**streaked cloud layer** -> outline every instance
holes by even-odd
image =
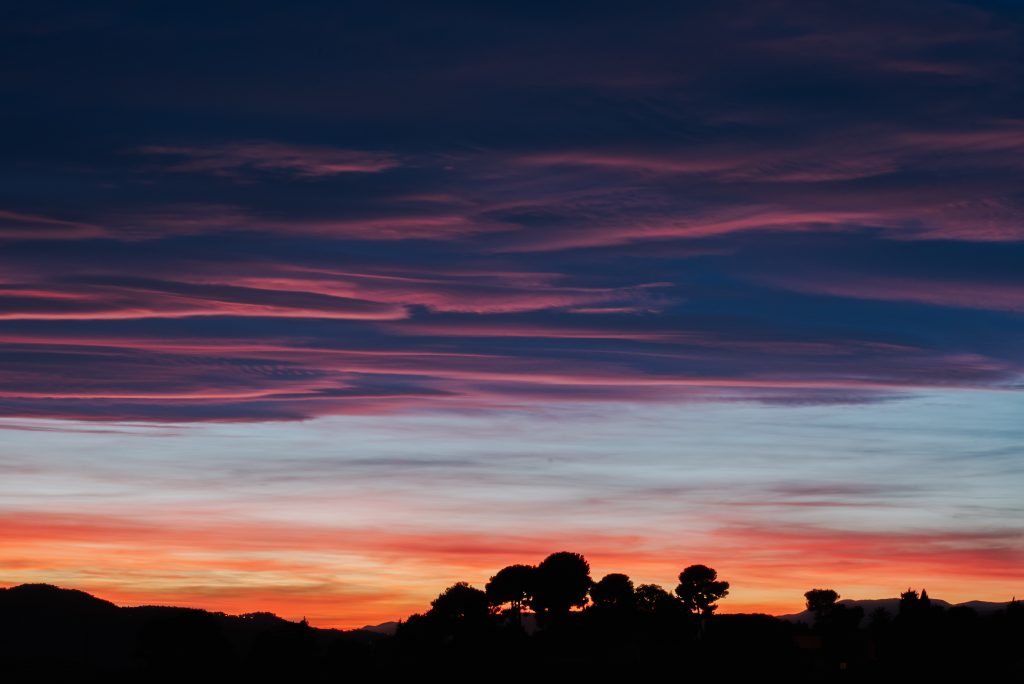
[[[704,494],[685,487],[663,496],[637,490],[652,518],[609,503],[594,528],[572,527],[580,496],[603,502],[626,500],[602,469],[614,458],[577,435],[527,449],[529,458],[576,454],[560,503],[544,509],[567,526],[538,538],[525,509],[515,507],[476,530],[451,523],[490,502],[547,490],[545,460],[527,477],[488,454],[495,439],[516,443],[565,411],[605,416],[650,456],[635,466],[655,482],[667,477],[674,439],[637,416],[712,411],[723,435],[747,415],[892,415],[901,434],[930,439],[932,402],[1000,407],[987,430],[1013,434],[1024,363],[1024,96],[1021,92],[1023,15],[1009,3],[902,2],[875,6],[808,3],[660,3],[644,6],[518,4],[515,9],[246,4],[244,12],[183,3],[165,9],[113,4],[3,9],[0,193],[0,417],[17,450],[0,452],[0,466],[21,484],[1,501],[3,555],[25,580],[60,573],[137,601],[149,596],[235,596],[240,610],[259,599],[300,614],[336,575],[350,613],[325,616],[337,624],[396,617],[438,587],[403,588],[384,578],[387,553],[423,548],[418,566],[477,572],[508,555],[490,545],[495,534],[528,557],[578,537],[598,559],[631,558],[622,570],[672,567],[700,543],[759,585],[746,605],[779,606],[806,589],[751,569],[822,549],[815,562],[847,577],[858,557],[828,542],[837,530],[888,559],[903,584],[923,572],[954,588],[957,576],[981,593],[1011,590],[1023,522],[1019,510],[986,507],[994,487],[1021,482],[1020,472],[962,478],[943,519],[921,523],[938,499],[917,492],[901,469],[888,490],[853,469],[840,480],[805,477],[808,464],[771,439],[751,436],[750,455],[798,474],[781,483],[729,452],[733,480],[715,485],[743,497],[701,519]],[[334,444],[323,424],[397,436],[394,452],[354,454],[368,484],[397,477],[418,492],[436,472],[455,479],[480,477],[481,500],[463,500],[442,486],[445,515],[426,515],[436,501],[411,496],[401,508],[425,527],[388,534],[388,496],[323,516],[276,521],[262,537],[245,511],[261,497],[226,475],[246,472],[221,435],[258,434],[287,454],[302,440],[310,460],[288,466],[286,498],[327,474]],[[77,550],[108,541],[126,552],[99,574],[117,577],[157,529],[184,574],[176,579],[147,566],[134,584],[76,575]],[[679,545],[642,531],[679,498],[702,532]],[[817,459],[863,462],[870,427],[861,424],[836,442],[821,434]],[[203,524],[186,515],[192,490],[178,481],[189,468],[206,470],[220,485],[203,496]],[[114,501],[146,489],[169,499],[131,525]],[[70,444],[116,451],[116,468],[76,471]],[[63,486],[102,506],[35,506]],[[1006,440],[973,458],[982,469],[1008,463]],[[958,422],[957,450],[989,438]],[[459,420],[486,433],[470,440],[447,431]],[[889,457],[910,463],[917,455],[908,437]],[[418,463],[424,443],[455,460]],[[325,548],[339,540],[362,555],[337,557]],[[296,574],[319,578],[309,586],[289,583]],[[225,582],[203,583],[202,573],[224,573]],[[255,566],[278,569],[263,585]],[[881,574],[859,586],[883,591]],[[38,442],[39,464],[24,460]]]

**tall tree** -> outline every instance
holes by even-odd
[[[905,592],[902,592],[900,596],[899,613],[902,615],[910,615],[916,613],[919,603],[919,596],[917,591],[909,587]]]
[[[586,604],[588,591],[593,583],[591,578],[589,565],[583,556],[577,553],[562,551],[550,555],[537,566],[534,578],[534,592],[529,605],[542,616],[563,617],[574,607],[581,607]]]
[[[507,604],[517,623],[521,625],[521,613],[524,603],[532,597],[534,581],[536,570],[533,566],[518,564],[508,566],[498,571],[485,586],[487,598],[490,605],[497,608]]]
[[[717,607],[716,602],[728,595],[729,582],[717,580],[717,572],[712,568],[702,565],[693,565],[684,569],[679,576],[679,584],[676,589],[677,594],[686,608],[695,614],[706,616],[711,614]]]
[[[485,621],[490,614],[488,600],[485,592],[471,586],[465,582],[458,582],[444,590],[431,604],[431,608],[426,615],[450,623],[461,622],[476,623]]]
[[[626,574],[613,573],[607,575],[593,585],[590,590],[590,597],[595,607],[619,610],[628,610],[635,607],[636,597],[633,583]]]
[[[637,609],[642,613],[653,614],[663,614],[678,611],[680,604],[679,600],[659,585],[653,584],[641,584],[635,588],[635,600]]]
[[[815,613],[816,619],[820,620],[824,615],[831,611],[839,597],[838,593],[831,589],[819,589],[815,588],[805,592],[806,606],[808,610]]]

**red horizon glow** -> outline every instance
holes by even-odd
[[[148,523],[101,516],[36,515],[3,516],[4,533],[0,546],[8,574],[4,586],[39,580],[88,592],[121,605],[179,605],[235,614],[267,611],[292,620],[306,617],[317,627],[353,628],[400,619],[429,608],[429,602],[456,580],[482,587],[497,570],[512,563],[537,563],[554,550],[576,550],[589,559],[595,580],[610,572],[627,572],[636,583],[658,583],[671,592],[683,567],[695,563],[712,565],[733,587],[719,606],[722,613],[754,612],[776,614],[801,612],[804,590],[819,586],[836,588],[844,598],[892,598],[909,585],[954,603],[970,600],[1008,601],[1005,588],[1020,578],[1021,553],[1011,533],[855,533],[812,528],[783,530],[722,526],[668,556],[658,548],[665,539],[579,531],[568,544],[566,535],[552,533],[545,537],[497,536],[487,533],[392,532],[385,529],[338,529],[267,523],[202,524],[200,515]]]

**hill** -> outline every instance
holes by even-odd
[[[499,679],[526,672],[534,682],[610,676],[633,680],[684,668],[687,676],[724,681],[778,674],[797,681],[832,681],[842,673],[842,681],[914,681],[948,674],[976,680],[1009,675],[1011,681],[1024,680],[1024,661],[1018,647],[1024,635],[1024,611],[1021,606],[973,601],[955,606],[934,599],[929,606],[900,610],[899,599],[842,601],[843,607],[888,611],[884,619],[861,620],[857,610],[839,611],[845,618],[812,625],[800,614],[783,619],[758,614],[722,614],[701,618],[683,609],[678,600],[649,605],[593,606],[559,616],[526,614],[519,620],[494,614],[486,606],[452,605],[402,620],[357,630],[319,629],[265,612],[234,615],[189,608],[159,606],[121,607],[83,592],[34,583],[0,590],[0,680],[5,684],[21,682],[257,681],[338,681],[358,677],[380,680],[441,675],[448,681]]]
[[[858,607],[864,610],[864,615],[869,617],[877,611],[882,610],[893,616],[899,613],[900,598],[886,598],[884,599],[844,599],[837,602],[837,604],[850,608]],[[960,607],[970,609],[981,615],[987,615],[1006,609],[1010,602],[1000,602],[970,601],[953,604],[941,599],[930,599],[932,605],[944,609]],[[814,623],[814,614],[810,611],[806,610],[799,613],[776,616],[782,620],[810,624]]]
[[[2,681],[82,681],[84,672],[91,678],[150,676],[155,672],[169,677],[183,670],[200,670],[211,675],[240,669],[254,674],[301,669],[304,664],[368,648],[384,636],[363,630],[346,631],[314,628],[306,624],[288,621],[269,613],[230,615],[198,609],[160,606],[122,607],[83,592],[44,584],[27,584],[0,590],[0,669]]]

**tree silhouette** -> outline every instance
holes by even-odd
[[[635,594],[634,585],[627,575],[619,573],[613,573],[605,576],[590,588],[590,596],[595,607],[607,609],[627,610],[635,607]]]
[[[678,608],[680,604],[677,598],[660,586],[655,584],[641,584],[635,588],[635,603],[638,610],[643,613],[653,614],[666,612]]]
[[[511,612],[515,617],[517,624],[521,624],[521,611],[524,604],[533,594],[533,588],[536,569],[533,566],[518,564],[504,567],[496,573],[485,586],[486,594],[490,605],[496,608],[509,603]]]
[[[484,622],[490,614],[489,603],[485,592],[471,586],[465,582],[458,582],[444,590],[431,604],[431,609],[427,612],[428,617],[435,618],[447,623],[464,622]]]
[[[811,589],[804,594],[806,601],[806,605],[807,609],[815,614],[816,620],[821,621],[834,607],[839,597],[838,593],[831,589]]]
[[[918,606],[919,597],[917,591],[909,587],[906,591],[901,593],[900,598],[899,610],[900,614],[913,614]]]
[[[587,594],[592,584],[589,565],[582,555],[564,551],[551,554],[537,566],[534,576],[534,594],[530,600],[530,607],[542,615],[565,616],[572,607],[581,607],[586,604]]]
[[[728,595],[729,582],[717,580],[717,572],[712,568],[702,565],[693,565],[684,569],[679,576],[679,584],[676,589],[676,593],[686,608],[692,613],[706,616],[712,613],[717,607],[715,602]]]

